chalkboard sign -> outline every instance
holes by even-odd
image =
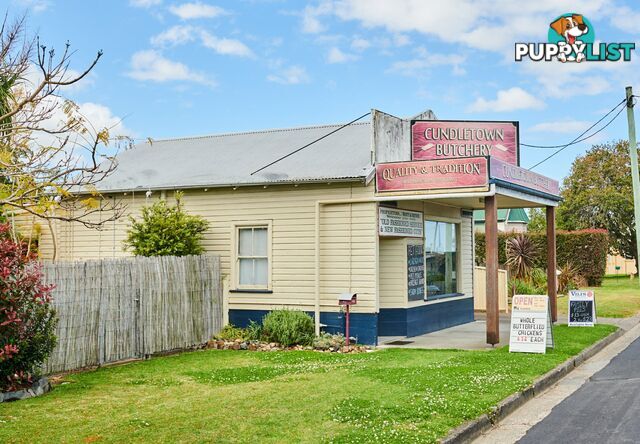
[[[569,292],[568,307],[568,322],[569,326],[592,326],[596,323],[595,296],[593,291],[573,290]]]
[[[425,281],[424,250],[424,244],[417,244],[415,245],[407,245],[407,275],[408,301],[424,300],[425,293],[425,289],[424,285]]]

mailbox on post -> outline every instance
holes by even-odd
[[[349,346],[350,344],[350,334],[349,330],[350,324],[350,306],[357,304],[357,294],[353,293],[342,293],[338,298],[339,306],[345,306],[345,329],[346,345]]]

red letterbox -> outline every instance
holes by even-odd
[[[350,334],[349,330],[350,326],[350,306],[357,304],[357,294],[353,293],[343,293],[339,296],[338,301],[340,306],[346,306],[345,313],[346,314],[345,321],[345,327],[346,345],[349,346],[350,344]]]

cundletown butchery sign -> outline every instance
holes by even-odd
[[[519,165],[519,157],[518,122],[462,121],[427,120],[429,121],[413,121],[411,133],[413,160],[433,160],[485,156],[491,156],[513,165]]]

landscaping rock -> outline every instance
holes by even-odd
[[[9,392],[0,393],[0,402],[7,402],[21,400],[43,395],[51,390],[51,385],[49,381],[46,377],[41,377],[33,383],[30,388]]]

